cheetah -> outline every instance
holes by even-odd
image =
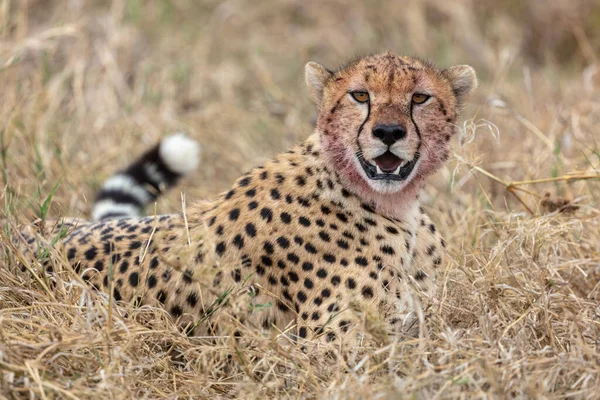
[[[464,65],[442,69],[418,59],[388,52],[361,58],[333,71],[313,61],[305,65],[305,78],[309,93],[319,109],[315,130],[305,141],[238,178],[230,189],[213,199],[191,204],[185,213],[140,217],[141,209],[197,164],[194,146],[184,136],[159,144],[124,171],[107,181],[100,193],[92,214],[96,222],[64,221],[49,229],[49,234],[69,229],[58,242],[72,267],[92,286],[113,296],[115,300],[163,307],[193,335],[216,330],[229,301],[236,296],[246,298],[244,305],[228,308],[228,315],[243,324],[275,327],[297,341],[321,338],[328,342],[347,338],[365,326],[365,315],[374,315],[381,321],[385,335],[406,332],[435,293],[437,271],[442,264],[445,242],[418,202],[426,178],[438,170],[449,157],[451,137],[456,133],[460,109],[478,86],[474,68]],[[18,246],[33,249],[44,239],[28,230],[20,230]]]

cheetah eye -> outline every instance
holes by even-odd
[[[422,104],[430,98],[431,97],[425,94],[415,93],[412,97],[412,102],[415,104]]]
[[[358,102],[361,103],[367,103],[365,102],[369,101],[369,96],[368,92],[360,91],[355,91],[357,92],[352,92],[350,93],[353,98]]]

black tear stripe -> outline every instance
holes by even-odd
[[[410,103],[410,117],[411,121],[415,127],[415,129],[419,139],[419,141],[416,153],[420,153],[419,152],[422,142],[422,137],[420,131],[420,130],[413,117],[413,109],[414,105],[412,101]]]
[[[369,100],[367,103],[368,110],[366,118],[360,126],[358,130],[356,141],[359,152],[360,153],[362,154],[362,150],[360,146],[359,139],[362,132],[365,124],[369,121],[371,108],[371,104]]]

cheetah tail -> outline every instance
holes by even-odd
[[[146,152],[126,168],[109,178],[103,185],[95,201],[92,213],[93,220],[99,220],[111,218],[134,217],[141,216],[145,206],[153,201],[167,189],[174,186],[180,178],[198,168],[200,146],[196,141],[181,133],[176,133],[163,139],[155,146]]]

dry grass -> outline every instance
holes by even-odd
[[[0,0],[0,155],[4,216],[22,223],[33,220],[46,196],[60,179],[49,215],[86,215],[99,183],[143,148],[175,129],[185,129],[203,142],[203,168],[185,184],[188,202],[224,191],[237,175],[310,134],[314,112],[302,83],[302,65],[311,58],[333,66],[354,55],[387,49],[433,59],[439,64],[470,63],[480,72],[481,88],[464,115],[466,122],[455,144],[456,157],[428,185],[427,207],[448,240],[450,256],[425,337],[380,348],[339,348],[342,360],[333,366],[276,342],[276,331],[244,329],[242,343],[225,338],[189,339],[178,332],[162,310],[114,306],[105,296],[91,292],[66,268],[56,289],[48,290],[43,275],[20,275],[3,268],[0,278],[0,391],[8,398],[416,398],[598,398],[600,394],[600,180],[577,178],[597,176],[600,168],[600,63],[600,4],[591,0],[517,1],[472,0],[422,1],[306,1],[126,0],[100,1]],[[180,209],[180,197],[174,192],[158,203],[160,213]]]

